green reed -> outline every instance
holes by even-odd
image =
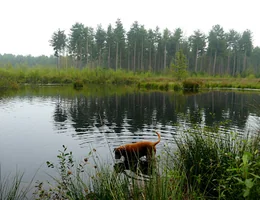
[[[27,195],[29,192],[31,188],[31,183],[33,182],[28,183],[27,186],[22,186],[23,182],[23,173],[19,173],[18,171],[15,175],[10,175],[3,177],[1,173],[1,166],[0,168],[0,199],[3,200],[22,200],[27,199]]]
[[[260,136],[240,136],[233,133],[228,133],[223,134],[217,133],[211,134],[198,128],[184,133],[180,139],[176,139],[176,142],[178,149],[173,159],[175,164],[174,168],[181,174],[184,174],[186,179],[185,183],[187,188],[188,189],[197,193],[208,199],[210,198],[227,199],[257,199],[260,194],[260,178],[259,174],[260,170]]]
[[[259,175],[260,167],[260,136],[248,136],[244,137],[231,133],[213,133],[197,128],[186,132],[178,139],[176,138],[177,149],[172,149],[166,148],[162,155],[158,157],[156,162],[152,166],[151,173],[147,176],[131,176],[123,170],[120,173],[108,165],[103,165],[95,149],[93,149],[81,163],[77,164],[72,156],[72,152],[68,152],[65,146],[58,156],[59,162],[57,166],[50,162],[46,162],[50,168],[56,168],[59,173],[59,177],[53,177],[55,183],[47,190],[43,188],[43,182],[39,184],[38,190],[35,194],[35,199],[78,199],[182,199],[256,199],[260,194],[260,179]]]
[[[15,67],[9,66],[7,67],[0,67],[0,89],[18,89],[20,84],[35,84],[39,85],[54,84],[73,84],[78,81],[82,82],[85,84],[104,84],[127,85],[137,85],[140,89],[153,90],[164,90],[162,91],[172,90],[177,91],[181,89],[184,90],[189,90],[196,91],[203,88],[210,89],[219,88],[260,89],[260,80],[253,77],[243,78],[212,76],[191,76],[183,81],[178,81],[174,75],[170,73],[137,72],[129,71],[120,69],[116,71],[112,69],[104,68],[85,68],[81,69],[70,67],[58,69],[52,66],[37,66],[31,67],[19,66]]]

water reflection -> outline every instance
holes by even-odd
[[[242,134],[252,128],[256,130],[259,126],[260,106],[260,93],[230,92],[222,92],[218,91],[187,95],[172,93],[126,91],[126,87],[119,90],[112,88],[108,90],[104,87],[99,89],[86,88],[81,91],[75,91],[69,88],[51,87],[20,90],[16,93],[0,95],[0,164],[4,174],[8,174],[16,169],[34,174],[40,166],[44,167],[47,160],[55,161],[59,149],[64,145],[73,151],[76,160],[83,158],[88,154],[90,148],[96,148],[102,160],[113,163],[111,149],[120,145],[145,139],[156,141],[157,137],[153,130],[157,130],[161,133],[162,141],[158,145],[158,155],[166,142],[174,145],[173,139],[179,132],[178,123],[190,128],[193,124],[212,127],[226,128],[231,131],[236,131]],[[42,179],[47,174],[42,173],[38,179]],[[220,126],[221,122],[227,122]]]
[[[132,140],[138,139],[138,132],[145,138],[145,132],[148,131],[150,132],[155,129],[159,129],[170,134],[175,134],[176,124],[184,124],[188,126],[195,124],[200,124],[211,127],[217,126],[223,122],[222,127],[240,132],[246,131],[249,117],[255,116],[259,116],[260,107],[257,111],[255,102],[260,102],[260,95],[257,93],[253,94],[215,91],[213,92],[204,93],[193,95],[185,95],[173,93],[162,93],[158,92],[146,93],[136,93],[121,95],[104,96],[100,97],[79,95],[78,96],[69,98],[59,97],[55,107],[54,116],[55,125],[58,130],[68,129],[70,124],[75,131],[72,135],[81,139],[83,144],[94,142],[110,142],[109,138],[119,138],[118,142],[121,142],[128,138]],[[250,126],[255,127],[257,124],[251,121]]]

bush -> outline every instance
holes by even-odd
[[[199,82],[191,80],[187,80],[183,81],[183,87],[185,91],[189,91],[196,92],[198,91],[200,86]]]
[[[77,80],[73,83],[73,87],[76,89],[78,89],[83,88],[83,84],[84,86],[83,81],[79,80]]]

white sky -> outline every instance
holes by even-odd
[[[54,31],[58,29],[66,30],[67,35],[71,26],[76,22],[80,22],[87,26],[92,26],[94,29],[100,23],[106,31],[109,22],[114,26],[117,18],[120,18],[127,32],[133,22],[138,20],[139,24],[144,24],[146,29],[150,28],[154,29],[158,25],[162,31],[164,28],[168,28],[172,31],[176,28],[180,27],[186,36],[190,36],[194,30],[199,29],[207,34],[213,25],[220,24],[226,32],[232,28],[241,33],[247,29],[253,31],[253,42],[254,46],[260,46],[260,26],[259,21],[260,17],[259,0],[174,0],[161,0],[157,1],[151,0],[130,0],[126,1],[122,0],[1,0],[0,23],[0,54],[9,53],[26,55],[30,54],[34,56],[43,55],[49,55],[53,54],[53,50],[49,45],[49,41]]]

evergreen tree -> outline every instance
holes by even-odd
[[[120,69],[122,66],[122,62],[124,54],[125,48],[125,31],[123,27],[123,25],[120,19],[117,19],[116,24],[116,26],[114,30],[114,34],[116,47],[116,56],[115,67],[117,71],[119,65]]]
[[[175,59],[175,63],[172,63],[171,68],[172,66],[174,76],[179,80],[184,79],[186,78],[188,74],[187,69],[187,61],[186,57],[183,52],[182,50],[178,50],[180,51],[176,52]]]
[[[194,71],[197,72],[198,70],[198,59],[202,57],[205,51],[206,45],[206,38],[205,34],[204,34],[199,30],[194,31],[194,34],[189,37],[190,45],[191,45],[191,49],[192,53],[195,58],[195,62]]]
[[[227,68],[227,72],[232,75],[234,76],[236,71],[237,60],[239,48],[239,41],[241,37],[239,33],[232,29],[226,34],[227,46],[228,55]],[[230,66],[233,59],[232,70]]]
[[[216,25],[214,26],[213,26],[211,31],[209,32],[208,41],[208,55],[212,58],[213,56],[213,60],[212,69],[211,71],[213,75],[215,75],[217,70],[216,71],[217,64],[217,60],[218,56],[220,58],[220,62],[218,62],[222,64],[218,65],[218,72],[221,73],[221,69],[220,66],[224,67],[222,66],[224,65],[223,60],[223,56],[225,55],[226,47],[226,41],[225,34],[223,29],[220,25]]]
[[[106,34],[105,30],[103,29],[101,25],[98,25],[95,36],[95,39],[98,52],[98,66],[101,66],[101,59],[103,50],[105,46]]]
[[[54,56],[57,57],[57,68],[60,68],[60,56],[62,52],[64,52],[66,45],[66,36],[64,32],[64,30],[61,30],[59,29],[55,32],[54,32],[50,41],[50,44],[53,48],[54,52]]]
[[[76,60],[76,67],[82,67],[82,59],[84,54],[85,46],[85,40],[84,42],[85,36],[85,28],[83,24],[81,23],[75,23],[70,30],[71,31],[69,37],[69,52],[72,57]]]

